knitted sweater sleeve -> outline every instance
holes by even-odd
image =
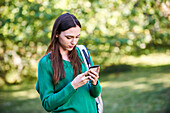
[[[50,59],[46,60],[48,59],[45,57],[44,57],[39,61],[38,68],[38,76],[36,85],[36,89],[39,94],[41,99],[42,105],[46,111],[51,112],[49,111],[53,111],[53,110],[67,102],[73,95],[76,91],[71,84],[72,83],[69,83],[62,89],[58,92],[54,92],[54,86],[52,80],[52,69],[50,61],[49,61]]]
[[[101,92],[102,88],[98,79],[97,84],[98,85],[92,85],[91,83],[90,88],[90,92],[91,96],[93,96],[95,98],[99,96]],[[91,64],[93,67],[94,64],[91,57],[89,52],[88,51],[89,55]]]

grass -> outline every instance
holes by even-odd
[[[104,113],[166,113],[170,112],[170,73],[169,75],[170,70],[163,71],[165,67],[157,67],[155,68],[151,67],[140,70],[142,69],[138,68],[131,72],[121,73],[118,75],[110,74],[106,76],[101,78],[102,81],[101,84],[103,88],[102,95],[104,103]],[[170,64],[166,66],[170,68]]]
[[[36,81],[34,80],[28,82],[16,85],[7,85],[3,86],[0,90],[0,109],[2,113],[41,113],[46,113],[43,109],[40,102],[39,96],[35,90],[34,88],[35,84]]]
[[[101,84],[103,88],[102,92],[102,96],[104,104],[104,113],[170,113],[170,66],[169,55],[163,55],[163,61],[157,55],[153,54],[153,55],[137,57],[129,57],[125,59],[128,61],[124,62],[131,66],[131,71],[127,72],[118,73],[106,72],[101,72],[100,77]],[[0,109],[2,113],[46,113],[42,107],[41,104],[38,93],[34,90],[36,80],[29,80],[31,81],[16,85],[6,85],[0,88]]]

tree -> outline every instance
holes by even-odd
[[[13,83],[22,81],[23,78],[31,77],[35,77],[38,59],[44,54],[48,44],[50,40],[51,32],[53,24],[56,18],[63,13],[68,12],[73,13],[80,21],[82,25],[82,29],[79,43],[86,45],[90,51],[96,64],[103,65],[103,67],[110,64],[115,63],[120,64],[120,56],[123,56],[127,54],[131,54],[135,55],[146,54],[150,53],[156,50],[165,50],[169,48],[170,44],[169,38],[170,34],[169,28],[170,24],[169,22],[170,18],[169,14],[170,10],[168,5],[170,1],[162,0],[147,0],[143,1],[135,0],[129,2],[128,0],[110,0],[106,1],[100,0],[64,0],[60,1],[56,0],[30,0],[26,1],[18,0],[2,0],[0,3],[0,26],[1,24],[0,33],[0,56],[1,62],[0,73],[1,71],[0,77],[8,83]],[[13,77],[13,79],[9,78]]]

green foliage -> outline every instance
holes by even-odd
[[[169,1],[163,0],[149,0],[143,1],[135,0],[131,1],[123,0],[64,0],[24,0],[26,1],[18,0],[2,0],[0,3],[0,59],[1,59],[0,66],[0,75],[8,84],[8,82],[5,78],[6,75],[14,70],[16,70],[20,77],[20,78],[29,77],[35,77],[35,73],[38,59],[44,54],[50,41],[51,32],[53,24],[56,18],[63,13],[68,12],[73,13],[80,21],[82,25],[82,29],[79,44],[85,44],[93,57],[95,64],[99,64],[103,67],[107,65],[109,61],[116,64],[119,64],[120,58],[126,54],[131,54],[135,55],[146,54],[150,53],[156,50],[166,50],[170,45],[170,39],[169,41],[170,33],[169,29],[170,24],[169,19],[170,19],[168,6]],[[20,81],[19,79],[14,82]]]

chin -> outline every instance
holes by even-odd
[[[72,51],[75,47],[76,49],[76,46],[72,47],[74,48],[68,48],[68,51]]]
[[[72,49],[74,48],[70,48],[66,50],[71,51],[74,50]]]

